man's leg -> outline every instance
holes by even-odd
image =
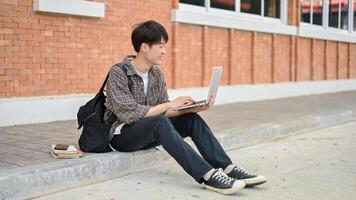
[[[183,137],[190,136],[196,145],[199,151],[204,158],[206,160],[215,168],[222,168],[227,175],[235,179],[244,181],[247,187],[263,184],[267,181],[266,177],[258,175],[251,174],[239,166],[233,165],[230,159],[225,152],[217,140],[208,126],[202,118],[198,114],[193,113],[187,114],[171,119],[173,124],[176,129]]]
[[[145,118],[144,118],[130,125],[124,125],[119,135],[115,135],[111,142],[111,146],[120,151],[124,151],[129,152],[147,148],[156,145],[161,144],[168,153],[182,166],[185,171],[193,177],[199,183],[203,182],[202,178],[206,173],[212,169],[212,167],[187,143],[186,143],[176,130],[169,119],[163,115]]]
[[[211,130],[203,119],[197,114],[193,113],[188,113],[190,114],[185,114],[171,119],[175,129],[180,133],[182,137],[187,137],[187,136],[191,137],[193,141],[197,147],[200,153],[203,157],[209,164],[215,168],[220,168],[224,169],[232,163],[231,159],[227,155],[222,147],[215,137]]]
[[[141,149],[145,149],[156,145],[161,144],[165,149],[183,168],[187,173],[193,177],[196,181],[200,183],[204,182],[204,187],[207,189],[224,194],[231,194],[236,192],[245,187],[245,183],[234,179],[226,175],[222,170],[214,169],[188,144],[183,139],[175,129],[171,121],[163,115],[152,117],[142,119],[133,124],[123,126],[121,134],[117,135],[112,139],[111,144],[114,148],[120,151],[133,151]]]

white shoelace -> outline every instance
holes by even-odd
[[[223,183],[227,185],[231,183],[231,182],[235,179],[231,178],[224,173],[222,169],[218,169],[218,171],[217,172],[213,174],[212,178],[218,180],[218,181]]]
[[[237,166],[236,166],[232,169],[235,170],[246,175],[250,175],[246,170],[241,167]]]

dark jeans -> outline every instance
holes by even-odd
[[[147,149],[161,144],[164,148],[179,164],[190,175],[199,183],[203,182],[202,178],[207,172],[213,168],[223,168],[223,169],[232,163],[230,159],[221,146],[204,120],[197,114],[192,113],[172,118],[167,118],[166,116],[162,115],[144,118],[132,124],[123,126],[119,135],[115,135],[111,141],[111,146],[119,151],[129,152],[143,149]],[[188,136],[191,137],[198,149],[202,157],[187,143],[182,139]]]

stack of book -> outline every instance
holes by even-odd
[[[53,157],[56,158],[78,158],[82,157],[83,154],[82,151],[78,150],[74,145],[61,144],[51,145],[50,151]]]

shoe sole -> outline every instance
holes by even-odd
[[[263,184],[267,182],[267,181],[266,177],[260,176],[256,176],[258,177],[247,179],[239,179],[242,181],[246,184],[246,187],[251,187]]]
[[[255,183],[247,184],[246,183],[246,187],[252,187],[266,183],[268,181],[264,181]]]
[[[234,187],[235,185],[235,187],[227,189],[221,189],[212,187],[208,185],[205,185],[204,183],[204,188],[218,193],[227,195],[235,193],[244,188],[247,185],[242,181],[235,181]]]

